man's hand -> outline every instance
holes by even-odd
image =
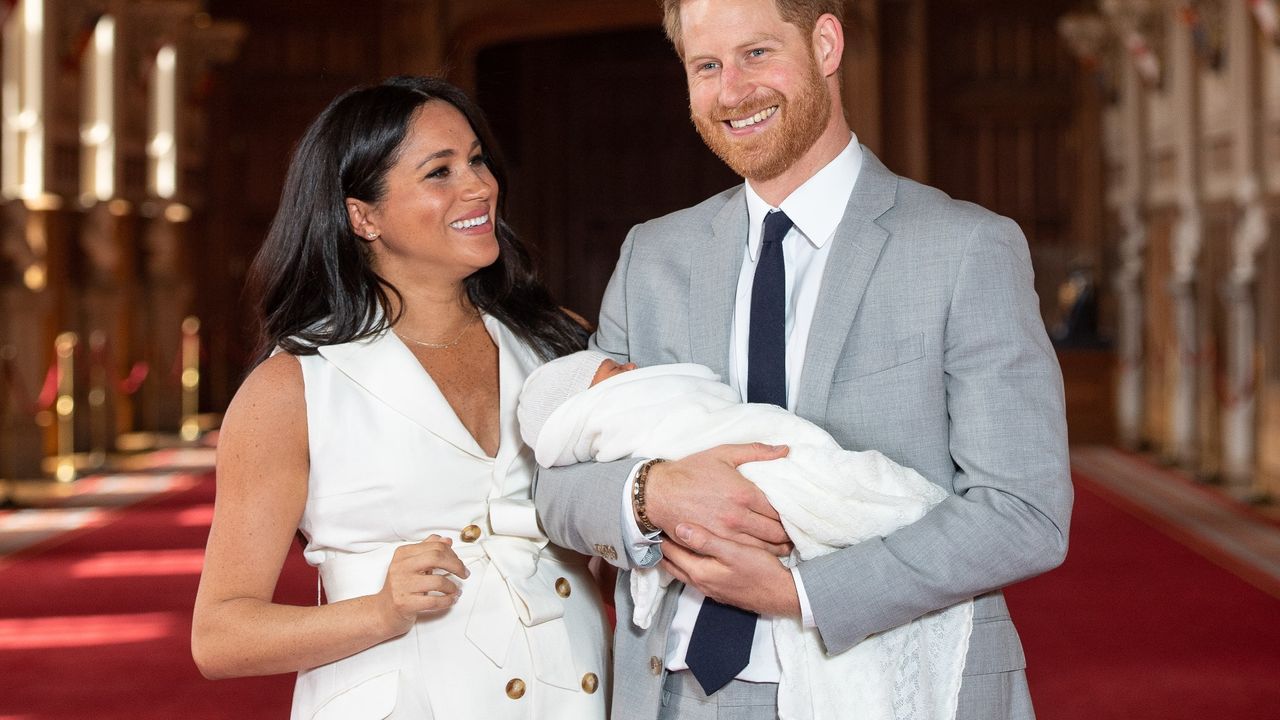
[[[661,566],[676,578],[718,601],[763,615],[799,617],[802,613],[792,573],[767,551],[718,538],[703,527],[689,523],[681,523],[676,530],[677,543],[665,543]]]
[[[792,548],[777,513],[760,490],[738,472],[738,466],[748,462],[773,460],[787,455],[788,447],[754,444],[723,445],[674,461],[656,464],[650,469],[646,489],[646,513],[650,521],[674,539],[677,524],[696,521],[720,537],[765,550],[776,556],[786,556]]]

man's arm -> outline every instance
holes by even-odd
[[[949,448],[957,468],[953,480],[954,493],[920,520],[881,539],[864,542],[799,565],[819,631],[829,652],[841,652],[873,633],[895,627],[931,611],[1052,569],[1064,560],[1072,498],[1061,374],[1038,311],[1027,244],[1016,224],[1002,218],[982,222],[971,235],[959,270],[947,322],[943,360],[947,408],[951,420]]]
[[[671,537],[679,522],[699,521],[721,536],[750,544],[776,555],[789,552],[785,531],[762,492],[737,472],[737,465],[750,461],[768,460],[785,455],[787,449],[758,445],[724,445],[654,467],[647,493],[650,518]],[[633,518],[627,516],[629,478],[637,463],[633,459],[606,463],[590,463],[539,470],[534,485],[534,503],[550,541],[586,554],[601,556],[620,568],[631,568],[640,561],[628,550],[637,534]],[[589,343],[591,347],[624,363],[633,359],[627,302],[627,285],[639,227],[632,229],[622,246],[618,262],[602,301],[599,324]],[[643,554],[645,567],[657,563],[661,556],[661,545],[652,545],[652,552]]]
[[[634,565],[626,547],[619,502],[636,461],[622,460],[609,463],[585,463],[569,466],[538,469],[533,490],[536,509],[544,530],[552,542],[588,555],[600,556],[621,569]],[[620,249],[619,259],[602,300],[598,326],[589,341],[590,348],[611,356],[619,362],[628,362],[630,358],[627,329],[626,281],[636,228],[632,228]]]
[[[585,463],[559,467],[538,469],[534,491],[535,505],[544,530],[553,543],[588,555],[599,556],[615,566],[626,569],[635,566],[622,526],[623,516],[620,509],[621,498],[635,461],[627,459],[608,463]]]

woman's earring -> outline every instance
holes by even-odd
[[[372,232],[367,235],[369,241],[374,241],[378,239],[379,235],[379,234],[375,232]]]

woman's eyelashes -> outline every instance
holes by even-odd
[[[446,164],[431,170],[424,177],[428,179],[443,179],[449,177],[453,172],[452,168]],[[487,165],[487,157],[481,153],[470,157],[467,162],[468,166],[473,169],[485,166]]]

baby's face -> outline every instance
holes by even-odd
[[[592,379],[591,386],[594,386],[604,380],[619,374],[633,370],[637,367],[635,363],[629,362],[625,364],[620,364],[611,359],[606,359],[601,363]]]

